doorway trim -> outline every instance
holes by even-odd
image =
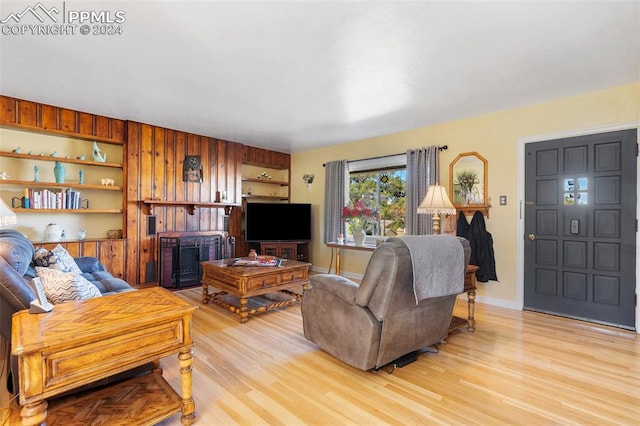
[[[637,129],[637,138],[636,143],[640,144],[640,121],[603,126],[579,130],[574,130],[523,137],[518,139],[517,154],[517,164],[519,165],[517,173],[517,192],[518,206],[517,210],[516,257],[517,261],[516,274],[516,304],[518,310],[524,310],[524,206],[525,184],[525,145],[531,143],[601,133],[624,130]],[[636,232],[636,297],[640,296],[640,232]],[[638,171],[636,190],[638,197],[636,207],[636,218],[639,218],[640,206],[640,157],[637,157]],[[640,305],[638,302],[635,307],[635,332],[640,335]]]

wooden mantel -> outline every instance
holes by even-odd
[[[148,208],[148,214],[153,214],[153,206],[186,206],[189,215],[194,215],[197,207],[206,208],[224,208],[225,212],[225,215],[229,215],[233,207],[240,207],[236,204],[203,202],[189,201],[168,201],[158,200],[146,199],[141,202]]]

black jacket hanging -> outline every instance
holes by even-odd
[[[486,282],[490,280],[497,281],[494,252],[493,247],[493,240],[491,234],[486,230],[484,218],[481,212],[477,211],[474,214],[470,224],[468,224],[464,213],[460,211],[457,223],[457,235],[465,238],[469,240],[472,252],[471,253],[470,264],[478,265],[479,269],[476,274],[477,281]]]

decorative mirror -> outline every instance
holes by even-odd
[[[488,195],[488,164],[486,159],[476,152],[460,153],[450,164],[449,171],[449,195],[452,202],[457,210],[461,210],[467,215],[471,215],[476,211],[481,211],[483,215],[488,217],[488,210],[489,206]]]

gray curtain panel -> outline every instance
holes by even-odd
[[[439,170],[439,151],[437,145],[428,147],[407,151],[407,185],[405,219],[405,234],[412,235],[424,235],[432,233],[432,216],[428,214],[417,214],[417,209],[427,192],[429,186],[438,182]]]
[[[342,213],[342,209],[347,200],[349,179],[348,164],[348,160],[339,160],[326,163],[325,166],[326,175],[325,180],[325,197],[324,228],[324,242],[335,242],[339,233],[345,234],[344,224],[341,217]]]

